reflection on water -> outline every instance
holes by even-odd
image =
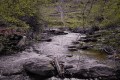
[[[85,54],[91,57],[95,58],[99,60],[106,60],[107,58],[107,54],[104,53],[100,51],[90,50],[86,51],[83,51],[83,54]]]
[[[90,58],[94,58],[94,59],[102,61],[102,60],[106,60],[107,58],[107,54],[103,52],[99,51],[91,50],[78,50],[80,51],[70,52],[68,53],[71,54],[72,54],[80,56],[88,56]]]

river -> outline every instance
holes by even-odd
[[[26,60],[27,62],[27,59],[36,58],[40,58],[49,59],[46,57],[52,57],[50,58],[56,57],[61,61],[65,62],[66,64],[70,64],[74,66],[74,68],[79,69],[86,69],[97,66],[104,66],[111,67],[115,67],[115,64],[113,60],[111,60],[107,59],[107,55],[102,54],[104,53],[90,51],[86,51],[80,50],[72,52],[68,50],[68,46],[73,45],[72,42],[77,40],[79,35],[79,38],[83,36],[85,36],[86,35],[81,35],[77,33],[73,33],[69,32],[68,34],[64,35],[59,35],[51,37],[52,41],[50,42],[42,42],[36,43],[33,45],[35,50],[39,51],[39,53],[36,53],[31,46],[30,48],[25,50],[26,51],[18,52],[18,54],[15,54],[3,56],[0,57],[0,71],[1,73],[6,71],[6,73],[11,72],[11,73],[14,72],[19,72],[22,68],[22,63],[23,65]],[[58,80],[54,78],[50,78],[52,79],[48,79],[51,80]],[[71,57],[67,57],[67,55],[74,55]],[[74,78],[71,80],[75,80]],[[67,80],[66,78],[65,80]]]

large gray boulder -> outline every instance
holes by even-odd
[[[34,59],[34,60],[27,62],[24,64],[24,68],[29,75],[30,73],[30,76],[33,76],[33,74],[36,78],[36,76],[40,78],[41,79],[49,78],[55,75],[54,73],[55,71],[53,66],[51,65],[49,60],[38,59]]]
[[[90,72],[91,76],[98,77],[103,77],[101,76],[105,77],[109,77],[115,75],[115,73],[114,69],[107,67],[99,66],[95,66],[97,67],[93,67],[89,69],[89,74]]]
[[[87,69],[88,68],[84,69],[78,69],[78,70],[74,68],[70,69],[67,70],[65,74],[65,77],[70,78],[74,78],[83,79],[87,79],[94,78],[92,79],[99,78],[100,78],[104,80],[116,80],[115,72],[114,69],[108,67],[100,66],[94,66],[96,67],[92,67]]]

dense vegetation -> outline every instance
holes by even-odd
[[[41,21],[43,21],[39,11],[40,11],[40,7],[43,5],[48,3],[50,1],[46,0],[42,1],[44,0],[0,0],[0,35],[1,33],[0,38],[0,49],[2,49],[4,47],[10,49],[11,46],[12,48],[12,45],[9,46],[9,44],[11,44],[10,38],[14,37],[10,35],[16,34],[20,36],[27,35],[29,34],[27,33],[33,32],[33,34],[38,33],[40,30],[43,22]],[[31,37],[34,38],[34,36]]]

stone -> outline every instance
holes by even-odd
[[[77,51],[79,49],[75,48],[68,48],[69,51]]]
[[[55,35],[63,35],[68,34],[68,33],[62,30],[58,29],[51,29],[47,31],[50,32],[48,33]]]
[[[74,68],[70,68],[72,69],[67,69],[65,75],[65,77],[70,78],[75,78],[84,79],[88,77],[87,74],[88,70],[86,69],[82,69],[78,70]]]
[[[85,45],[83,46],[76,47],[79,49],[85,50],[90,49],[90,46]]]
[[[71,54],[65,56],[69,57],[73,57],[73,55]]]
[[[94,38],[82,38],[78,41],[89,42],[96,42],[98,40]]]
[[[71,43],[75,44],[79,44],[81,42],[77,41],[75,41]]]
[[[76,46],[72,45],[70,46],[67,47],[69,48],[76,48]]]
[[[24,68],[27,73],[30,74],[31,74],[40,78],[41,79],[49,78],[56,75],[53,73],[55,72],[54,67],[51,65],[49,60],[45,60],[41,59],[43,60],[39,59],[35,59],[35,60],[30,61],[24,64]]]
[[[0,77],[0,80],[32,80],[28,77],[30,76],[28,76],[25,74],[26,75],[21,74],[19,75],[17,75],[5,76]]]
[[[97,66],[93,67],[89,69],[89,74],[90,72],[91,76],[96,77],[103,77],[101,76],[106,77],[107,77],[115,75],[114,70],[114,69],[107,67],[100,66]]]
[[[68,78],[73,78],[84,79],[88,79],[92,78],[93,79],[102,77],[101,78],[101,79],[106,80],[116,80],[115,73],[114,69],[107,67],[100,66],[96,66],[91,68],[86,69],[88,68],[84,69],[79,69],[71,68],[66,70],[65,77]],[[118,72],[119,74],[119,71]]]
[[[53,40],[51,39],[41,39],[38,41],[43,41],[50,42]]]

